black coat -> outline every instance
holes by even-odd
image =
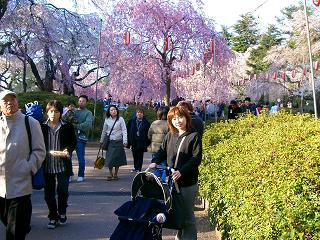
[[[204,125],[202,119],[199,117],[194,113],[190,113],[192,122],[192,124],[191,124],[195,131],[199,133],[202,138],[204,131]]]
[[[67,149],[70,155],[70,157],[72,153],[76,147],[77,141],[73,125],[69,123],[63,123],[61,127],[60,128],[60,149],[62,150]],[[49,135],[48,136],[49,131],[49,127],[47,124],[43,123],[41,126],[44,138],[45,146],[46,146],[47,156],[48,156],[50,150],[49,149],[48,143]],[[71,175],[72,167],[72,163],[70,158],[62,158],[65,165],[65,167],[66,171],[69,176]],[[46,162],[47,158],[46,156],[45,160]]]
[[[159,164],[167,160],[168,166],[173,167],[175,162],[176,157],[178,148],[182,138],[186,135],[186,137],[181,147],[180,151],[177,165],[176,170],[180,170],[181,176],[178,180],[179,186],[184,187],[193,185],[197,183],[198,179],[199,172],[198,167],[200,165],[202,157],[202,144],[200,135],[192,129],[191,129],[180,136],[175,135],[169,132],[165,137],[161,146],[158,152],[153,156],[152,162]]]
[[[129,121],[127,125],[128,139],[128,147],[132,147],[133,150],[137,150],[146,152],[147,151],[147,147],[149,146],[151,142],[148,138],[148,131],[150,127],[150,123],[144,118],[142,120],[139,130],[139,136],[137,136],[137,132],[138,130],[136,122],[136,117],[135,117]]]

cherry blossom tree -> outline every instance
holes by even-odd
[[[85,87],[91,86],[93,82],[83,86],[83,80],[91,74],[95,74],[97,67],[97,59],[95,54],[97,46],[97,31],[96,27],[100,19],[95,14],[80,15],[63,8],[59,8],[45,1],[36,1],[20,0],[8,9],[0,24],[0,34],[3,40],[2,56],[6,51],[10,54],[21,60],[24,70],[28,64],[33,74],[39,89],[43,91],[57,91],[69,94],[74,94],[74,85]],[[25,70],[22,78],[25,78]],[[99,81],[104,78],[100,78]]]
[[[138,98],[142,100],[161,99],[165,96],[167,105],[172,97],[172,92],[176,92],[178,88],[188,91],[187,85],[192,86],[204,85],[194,79],[188,81],[179,81],[177,75],[182,69],[189,72],[197,61],[203,61],[204,53],[210,46],[212,39],[220,43],[217,51],[220,55],[215,59],[217,68],[227,64],[231,54],[227,45],[220,35],[215,31],[213,20],[208,19],[201,10],[201,5],[188,0],[180,1],[148,0],[150,1],[139,0],[127,1],[120,0],[113,3],[113,10],[109,13],[105,11],[106,25],[103,31],[102,59],[110,64],[110,81],[109,86],[111,94],[116,98],[123,100],[132,100]],[[213,78],[208,78],[207,86],[220,84],[226,86],[221,75],[222,70],[218,69]],[[208,96],[226,94],[219,92],[213,92],[211,88],[206,88]],[[123,38],[124,34],[130,34],[130,44],[124,44]],[[205,97],[195,93],[191,97]],[[201,80],[203,75],[199,74],[198,80]],[[187,70],[187,66],[191,67]]]

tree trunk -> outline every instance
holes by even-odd
[[[0,19],[3,17],[7,9],[7,6],[9,2],[9,0],[1,0],[0,3]]]
[[[53,81],[55,77],[55,68],[54,63],[52,59],[51,53],[49,48],[46,44],[44,48],[45,54],[44,52],[45,65],[46,69],[45,70],[45,77],[43,80],[44,86],[44,90],[42,91],[52,92],[53,90]]]
[[[63,86],[63,94],[71,96],[71,95],[75,95],[75,91],[73,85],[66,84],[64,81]]]
[[[166,75],[166,91],[165,104],[166,106],[170,106],[171,89],[171,81],[170,76]]]

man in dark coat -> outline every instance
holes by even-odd
[[[133,168],[131,172],[137,172],[141,171],[143,162],[143,158],[144,152],[148,151],[147,150],[147,146],[150,145],[150,141],[148,138],[148,132],[150,125],[150,124],[144,117],[144,109],[139,107],[136,111],[136,116],[129,121],[127,125],[128,137],[128,148],[131,148],[133,154],[134,164],[134,170]]]
[[[239,115],[241,112],[241,110],[236,100],[231,100],[230,105],[228,107],[228,119],[237,119]]]

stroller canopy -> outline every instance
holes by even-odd
[[[166,205],[167,209],[171,209],[172,201],[171,195],[169,191],[168,185],[163,183],[162,182],[158,177],[151,172],[140,172],[134,177],[132,185],[131,193],[131,197],[133,201],[134,201],[139,194],[143,197],[148,198],[160,199],[163,200],[165,205]]]

